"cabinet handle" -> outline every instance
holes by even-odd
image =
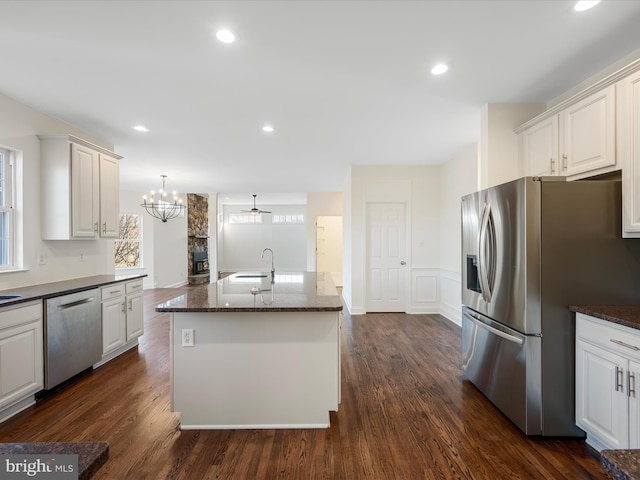
[[[562,157],[563,159],[563,168],[566,172],[567,168],[567,155],[565,154],[564,153]]]
[[[128,303],[128,308],[131,312],[132,310],[132,300],[129,300]]]
[[[616,385],[615,390],[618,391],[623,391],[623,378],[622,380],[623,371],[624,370],[617,366],[615,367],[616,381]]]
[[[103,233],[106,234],[107,232],[107,225],[105,221],[103,224]]]
[[[122,310],[122,313],[126,313],[126,302],[124,302],[120,305],[122,306],[121,312]]]
[[[551,159],[550,157],[550,169],[552,176],[555,172],[555,162],[552,157]]]
[[[632,374],[629,370],[627,373],[627,385],[628,397],[632,397],[633,395],[634,399],[636,395],[635,388],[635,374]]]
[[[100,223],[96,222],[94,224],[94,233],[99,233],[99,224]]]
[[[626,343],[620,340],[612,339],[610,339],[610,341],[623,347],[628,348],[635,351],[639,351],[640,349],[639,347]]]

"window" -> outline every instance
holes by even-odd
[[[228,218],[230,224],[262,224],[262,215],[240,214],[230,214]]]
[[[272,217],[272,223],[277,224],[304,224],[304,214],[288,214],[284,215],[278,214],[274,214]]]
[[[119,239],[115,241],[115,268],[129,268],[142,267],[141,242],[142,230],[141,219],[140,215],[134,214],[121,214],[119,225]]]
[[[14,244],[15,240],[14,219],[14,201],[15,179],[11,151],[0,147],[0,270],[6,270],[15,268],[14,255]]]

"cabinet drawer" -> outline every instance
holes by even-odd
[[[125,295],[125,284],[114,284],[101,288],[101,297],[102,301],[108,300],[114,298]]]
[[[576,336],[595,345],[599,345],[608,350],[621,353],[628,357],[640,359],[640,330],[633,329],[625,326],[603,320],[583,314],[576,313]]]
[[[128,282],[126,284],[126,294],[130,294],[138,292],[142,292],[143,288],[143,282],[141,279],[136,281]]]
[[[7,307],[0,309],[0,330],[31,322],[35,320],[40,320],[42,317],[42,301],[38,301],[32,303],[22,304],[11,307]]]

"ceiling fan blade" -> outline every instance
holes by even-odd
[[[271,213],[273,212],[269,211],[259,210],[260,213]]]

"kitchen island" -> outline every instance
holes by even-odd
[[[155,311],[171,313],[170,349],[172,410],[180,413],[181,429],[329,428],[329,411],[337,411],[340,400],[340,324],[342,301],[328,273],[301,272],[253,273],[241,272],[210,284],[193,287],[187,292],[158,306]]]

